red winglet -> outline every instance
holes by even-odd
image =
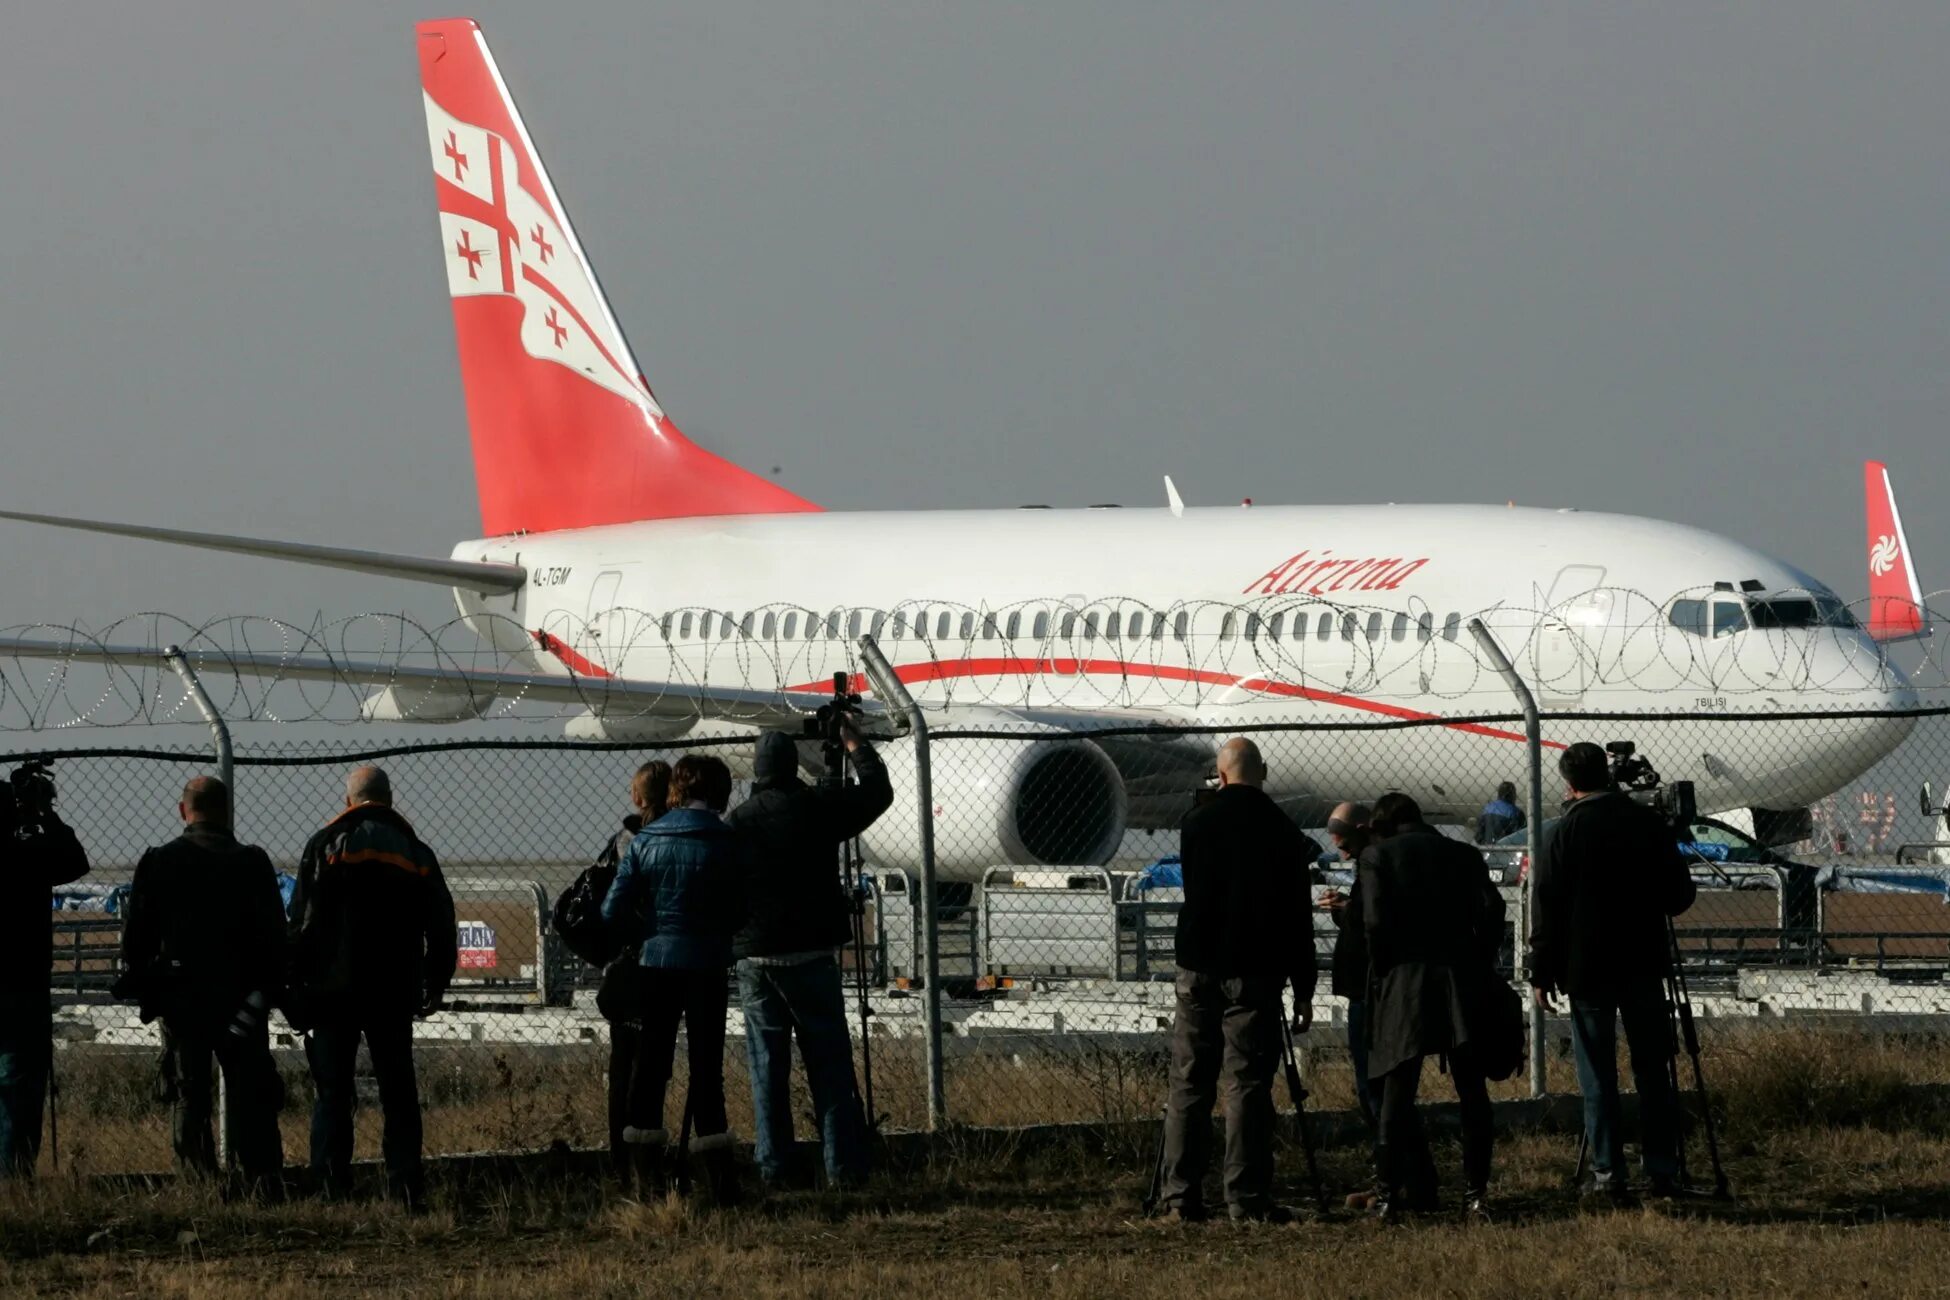
[[[1867,559],[1870,595],[1864,623],[1870,635],[1879,642],[1894,642],[1926,637],[1932,632],[1885,463],[1870,461],[1865,463],[1865,503],[1867,527]]]
[[[693,444],[670,422],[643,378],[478,28],[471,19],[420,22],[416,29],[431,161],[484,529],[488,535],[569,529],[658,518],[816,510],[814,504]]]

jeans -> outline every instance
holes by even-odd
[[[1432,1208],[1438,1195],[1435,1169],[1416,1104],[1424,1058],[1416,1056],[1391,1071],[1382,1080],[1377,1160],[1385,1189],[1392,1198],[1404,1198],[1408,1206]],[[1493,1150],[1492,1112],[1484,1073],[1463,1052],[1449,1056],[1449,1069],[1459,1104],[1463,1143],[1463,1159],[1466,1188],[1473,1194],[1487,1190]]]
[[[43,1108],[52,1061],[52,1016],[49,995],[44,989],[32,993],[0,992],[0,1180],[10,1176],[31,1177],[36,1167],[42,1139]]]
[[[681,1022],[686,1036],[688,1067],[687,1104],[695,1137],[707,1137],[725,1133],[728,1129],[723,1081],[723,1057],[728,991],[725,971],[721,968],[699,970],[644,967],[637,972],[642,1019],[626,1102],[627,1124],[643,1130],[663,1129],[667,1087],[673,1072],[676,1036]]]
[[[411,1201],[423,1197],[422,1128],[412,1050],[412,1018],[402,1013],[360,1014],[342,1011],[320,1017],[305,1045],[316,1091],[312,1115],[310,1153],[313,1174],[328,1197],[350,1193],[356,1065],[361,1036],[366,1042],[383,1112],[382,1152],[390,1191]]]
[[[212,1123],[213,1062],[222,1069],[226,1088],[226,1134],[230,1149],[247,1179],[260,1183],[282,1177],[283,1153],[277,1117],[282,1099],[282,1085],[269,1050],[268,1034],[262,1029],[248,1039],[229,1033],[229,1015],[220,1012],[216,1016],[166,1017],[163,1036],[176,1082],[171,1114],[172,1145],[179,1168],[189,1175],[213,1176],[219,1173]]]
[[[1601,1186],[1623,1178],[1625,1165],[1619,1103],[1616,1036],[1617,1021],[1623,1023],[1639,1105],[1642,1164],[1647,1177],[1663,1181],[1678,1177],[1678,1105],[1669,1074],[1674,1049],[1669,1016],[1662,986],[1658,981],[1644,981],[1611,999],[1571,998],[1574,1054],[1583,1103],[1586,1140],[1596,1180]]]
[[[786,1179],[794,1138],[790,1091],[791,1039],[796,1035],[822,1137],[826,1175],[832,1184],[856,1184],[865,1180],[869,1164],[866,1123],[857,1086],[839,967],[835,959],[826,957],[794,965],[767,965],[741,959],[737,970],[752,1082],[755,1128],[755,1157],[761,1176],[770,1184]]]
[[[1275,1113],[1272,1088],[1281,1055],[1282,981],[1276,978],[1225,978],[1182,971],[1176,977],[1177,1008],[1173,1031],[1169,1097],[1164,1129],[1164,1172],[1160,1204],[1180,1211],[1202,1209],[1202,1184],[1210,1156],[1212,1109],[1222,1090],[1225,1098],[1224,1190],[1228,1208],[1245,1213],[1262,1212],[1271,1206]]]

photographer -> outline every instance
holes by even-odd
[[[1216,759],[1220,785],[1214,797],[1187,815],[1180,832],[1184,895],[1175,937],[1176,1005],[1171,1044],[1170,1086],[1164,1129],[1159,1206],[1183,1222],[1205,1218],[1202,1187],[1210,1156],[1212,1109],[1220,1096],[1225,1097],[1224,1194],[1231,1221],[1286,1222],[1292,1213],[1273,1201],[1274,1082],[1282,1051],[1283,990],[1292,987],[1296,1031],[1308,1030],[1317,978],[1308,869],[1321,850],[1263,790],[1268,771],[1257,745],[1237,736],[1221,745]]]
[[[1642,1163],[1652,1192],[1662,1196],[1678,1194],[1678,1106],[1667,1070],[1673,1047],[1663,984],[1671,969],[1668,918],[1684,912],[1693,903],[1696,889],[1665,820],[1618,789],[1605,752],[1593,743],[1572,744],[1558,760],[1571,802],[1540,847],[1534,880],[1535,920],[1531,941],[1534,996],[1539,1006],[1554,1011],[1553,991],[1568,994],[1593,1180],[1583,1191],[1620,1200],[1627,1195],[1616,1068],[1616,1022],[1623,1023],[1640,1105]]]
[[[84,876],[89,864],[75,835],[52,810],[56,789],[45,764],[33,761],[15,770],[0,797],[0,1179],[31,1176],[38,1158],[42,1132],[43,1105],[52,1061],[52,1020],[50,994],[52,956],[51,889]]]
[[[763,1182],[774,1187],[784,1184],[793,1141],[790,1086],[790,1044],[796,1035],[822,1136],[828,1181],[836,1185],[862,1183],[868,1171],[867,1128],[857,1087],[836,950],[851,938],[851,905],[836,867],[836,848],[869,827],[894,801],[890,780],[882,762],[848,719],[839,719],[839,737],[858,776],[858,783],[808,785],[797,776],[798,755],[794,737],[778,730],[760,734],[755,747],[753,793],[725,818],[741,840],[746,923],[733,940],[752,1082],[756,1159]]]
[[[211,1125],[213,1055],[228,1085],[227,1128],[252,1194],[269,1201],[281,1198],[283,1157],[277,1119],[283,1092],[269,1049],[267,1017],[281,982],[285,919],[275,869],[263,849],[234,838],[229,789],[215,777],[195,777],[184,787],[178,809],[185,830],[176,840],[143,853],[127,897],[123,940],[125,972],[115,987],[116,996],[137,999],[144,1023],[161,1016],[175,1089],[172,1111],[172,1143],[178,1167],[189,1177],[213,1177],[219,1172]]]

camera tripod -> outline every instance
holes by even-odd
[[[861,1064],[859,1087],[868,1133],[878,1132],[879,1116],[875,1110],[870,1029],[871,1014],[865,916],[869,885],[866,878],[860,841],[857,835],[839,842],[839,867],[849,907],[857,1009],[860,1022]],[[860,696],[849,689],[852,680],[847,672],[834,673],[832,699],[807,721],[807,729],[820,735],[825,769],[821,783],[837,790],[847,785],[850,756],[843,733],[848,718],[859,714]]]

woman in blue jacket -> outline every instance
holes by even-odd
[[[735,838],[720,816],[728,804],[733,783],[726,764],[714,757],[688,754],[672,766],[667,813],[635,835],[602,906],[603,918],[638,946],[638,990],[643,1021],[629,1088],[623,1139],[634,1151],[640,1181],[656,1188],[671,1135],[664,1123],[664,1107],[680,1021],[687,1035],[692,1148],[703,1160],[708,1188],[717,1199],[729,1199],[733,1188],[722,1066],[732,936],[741,922],[739,870]]]

